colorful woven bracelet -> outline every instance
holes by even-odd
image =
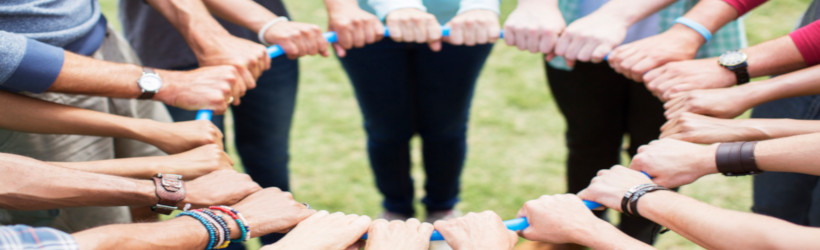
[[[243,235],[237,240],[232,240],[233,242],[237,242],[246,241],[250,239],[251,233],[250,226],[247,221],[239,211],[228,206],[223,205],[217,207],[223,209],[219,211],[230,211],[228,213],[231,217],[236,219],[240,229],[242,230]]]
[[[198,220],[204,225],[208,232],[209,236],[209,240],[208,244],[205,249],[207,250],[212,249],[213,245],[216,240],[215,231],[212,225],[202,216],[193,212],[187,211],[179,214],[175,217],[185,216],[189,216],[194,218]]]
[[[214,219],[206,214],[200,209],[195,209],[190,211],[201,216],[207,220],[213,225],[216,230],[216,241],[213,246],[213,250],[214,249],[224,243],[224,236],[225,232],[223,227]]]
[[[209,216],[218,222],[220,226],[224,228],[225,234],[222,236],[224,236],[220,242],[215,248],[216,249],[220,249],[224,248],[228,246],[230,242],[230,230],[227,224],[222,218],[222,217],[216,214],[212,211],[207,209],[202,209],[202,212]]]
[[[210,206],[209,209],[220,211],[226,214],[236,221],[237,225],[241,232],[241,236],[237,239],[233,240],[230,241],[232,242],[243,242],[246,237],[247,232],[247,228],[237,215],[237,214],[232,211],[233,209],[229,207],[225,206]]]

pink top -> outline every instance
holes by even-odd
[[[722,0],[725,2],[729,4],[734,7],[737,11],[738,12],[738,16],[742,16],[751,10],[768,1],[769,0]]]
[[[813,22],[790,33],[789,35],[804,59],[808,67],[820,63],[820,43],[816,42],[820,39],[820,20]]]

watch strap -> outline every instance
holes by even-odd
[[[739,85],[747,83],[750,81],[750,77],[748,71],[748,67],[744,65],[745,66],[735,68],[733,69],[732,70],[736,76],[737,80],[737,84]]]
[[[152,207],[152,211],[163,214],[169,214],[177,209],[177,204],[185,199],[185,191],[182,176],[171,174],[158,174],[152,178],[154,180],[156,191],[156,195],[159,199],[158,204]]]

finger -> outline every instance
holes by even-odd
[[[494,43],[499,39],[500,35],[500,28],[497,22],[487,24],[489,25],[486,36],[487,36],[487,41],[486,39],[485,43]]]
[[[313,31],[308,29],[304,29],[300,32],[301,34],[301,39],[306,46],[308,56],[309,55],[313,55],[318,54],[318,47],[316,44],[316,38]]]
[[[681,103],[685,101],[687,99],[684,97],[678,97],[680,98],[675,98],[663,104],[664,109],[668,109],[667,110],[679,105]]]
[[[665,131],[669,130],[673,127],[678,123],[678,122],[677,118],[676,120],[669,120],[662,125],[661,130],[661,131]]]
[[[410,28],[413,30],[414,40],[417,43],[424,43],[428,42],[428,35],[427,37],[428,28],[423,20],[419,19],[414,19],[412,23],[408,24],[413,27]]]
[[[654,81],[659,77],[663,76],[666,71],[667,66],[661,66],[650,72],[645,75],[644,78],[645,82],[649,83]]]
[[[402,27],[401,22],[391,21],[392,22],[387,22],[388,30],[389,28],[390,33],[389,35],[392,40],[396,42],[402,42],[403,40],[404,32],[401,27]]]
[[[328,50],[329,44],[327,40],[323,37],[321,29],[317,28],[313,30],[313,34],[314,40],[321,56],[326,57],[328,56]]]
[[[477,34],[479,28],[475,22],[471,20],[468,20],[468,21],[464,23],[464,44],[468,46],[472,46],[476,45],[478,39]]]
[[[354,45],[356,48],[360,48],[364,47],[367,41],[367,33],[365,29],[360,22],[356,21],[358,22],[353,23],[355,24],[354,32],[353,37],[354,35]]]
[[[296,42],[293,42],[293,41],[289,39],[279,44],[282,49],[290,59],[294,59],[297,58],[299,53],[301,53],[300,49]]]
[[[585,41],[584,39],[575,39],[569,46],[566,53],[565,58],[567,58],[570,60],[576,60],[580,61],[585,62],[584,60],[580,60],[581,51],[587,47],[591,47],[589,49],[589,53],[591,53],[592,48],[589,41]],[[588,62],[588,57],[587,60]]]
[[[365,45],[374,43],[377,39],[378,35],[376,30],[372,28],[374,27],[373,26],[370,22],[366,22],[364,23],[363,23],[361,28],[363,32],[364,36],[364,41]]]
[[[527,47],[527,40],[528,36],[526,31],[522,29],[515,32],[515,36],[514,40],[516,41],[515,45],[519,50],[524,51],[528,50]]]
[[[553,50],[558,37],[554,35],[544,34],[543,33],[540,40],[539,38],[539,48],[540,52],[545,53],[551,53]]]
[[[455,45],[463,45],[464,43],[464,32],[462,27],[461,24],[457,23],[448,23],[451,28],[450,36],[447,38],[449,43]]]
[[[564,34],[558,38],[558,40],[556,43],[554,51],[557,56],[565,56],[568,48],[572,42],[572,35],[568,34]]]
[[[338,57],[343,58],[346,56],[346,51],[341,45],[337,43],[333,43],[334,50],[335,50]]]
[[[633,79],[637,82],[642,82],[644,81],[643,76],[649,71],[662,65],[664,62],[657,61],[653,59],[649,58],[645,58],[648,60],[643,60],[635,65],[632,69]]]
[[[505,24],[503,28],[505,35],[506,35],[504,40],[507,45],[510,46],[514,46],[516,41],[516,32],[515,32],[513,27],[510,25]]]
[[[612,46],[605,45],[601,44],[603,45],[599,45],[590,53],[589,57],[590,56],[589,60],[594,63],[599,63],[603,62],[604,57],[612,50]]]
[[[532,28],[527,30],[527,40],[526,45],[528,50],[532,53],[537,53],[540,46],[539,42],[541,38],[541,32],[539,32],[536,28]]]
[[[670,88],[666,91],[665,91],[663,95],[664,99],[668,99],[680,93],[682,93],[696,89],[696,85],[687,83],[681,83],[683,84],[678,84]]]
[[[348,28],[350,27],[346,27],[344,28],[336,31],[337,35],[338,44],[339,44],[341,48],[347,49],[351,49],[352,48],[354,43],[353,41],[354,37],[353,36],[353,32]]]

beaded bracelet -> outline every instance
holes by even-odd
[[[198,220],[204,225],[208,232],[209,236],[209,240],[208,244],[205,249],[212,249],[213,246],[216,240],[215,231],[212,225],[202,216],[194,212],[188,211],[179,214],[175,217],[185,216],[189,216],[194,218]]]
[[[216,241],[213,246],[213,250],[214,249],[218,246],[222,245],[224,242],[224,233],[225,235],[224,229],[217,221],[206,214],[201,210],[200,209],[196,209],[191,211],[201,216],[211,223],[210,224],[216,229]]]
[[[239,238],[235,240],[231,240],[231,242],[240,242],[249,240],[251,235],[250,230],[250,226],[240,212],[230,207],[222,205],[223,206],[212,206],[208,208],[210,209],[217,210],[227,214],[236,221],[240,230],[243,234]]]
[[[223,228],[225,232],[224,236],[220,242],[215,248],[216,249],[220,249],[225,248],[229,245],[230,241],[230,230],[227,224],[221,217],[217,215],[212,211],[206,209],[202,209],[201,211],[208,216],[214,219]]]

